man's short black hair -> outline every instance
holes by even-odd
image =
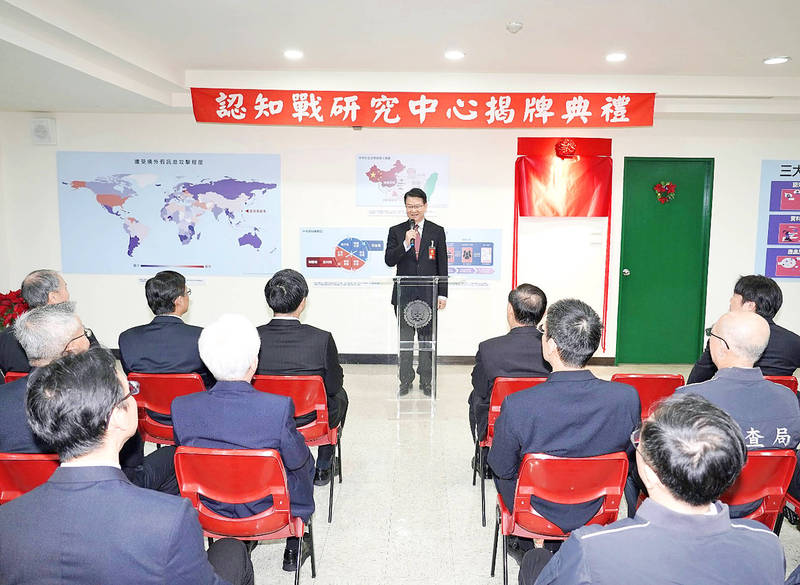
[[[550,306],[546,316],[547,337],[555,341],[559,355],[564,364],[570,367],[584,367],[597,349],[600,342],[602,331],[602,323],[598,315],[588,304],[576,299],[563,299]]]
[[[265,287],[264,292],[267,303],[274,313],[279,314],[286,314],[294,312],[308,295],[308,286],[306,281],[302,274],[292,269],[282,269],[274,274]]]
[[[427,204],[427,196],[425,192],[419,188],[415,187],[407,191],[404,195],[404,203],[407,202],[407,197],[415,197],[423,199],[423,204]]]
[[[756,309],[756,313],[767,319],[771,319],[775,316],[782,305],[783,300],[782,291],[778,285],[773,279],[760,275],[746,275],[739,278],[734,287],[734,294],[738,294],[742,296],[744,302],[754,302]]]
[[[727,413],[699,395],[688,394],[671,397],[659,403],[651,418],[642,423],[640,453],[659,478],[661,482],[676,498],[693,506],[707,505],[716,500],[734,483],[746,461],[747,451],[740,427]]]
[[[545,294],[539,287],[527,283],[523,283],[510,291],[508,297],[508,303],[511,305],[516,321],[522,324],[532,326],[536,326],[539,322],[544,314],[547,307],[547,299]]]
[[[145,291],[148,304],[152,312],[156,315],[168,314],[175,311],[175,300],[186,292],[186,281],[183,275],[174,271],[162,271],[146,281],[145,287]]]
[[[94,346],[85,352],[66,356],[34,370],[27,378],[27,418],[33,432],[42,445],[58,454],[63,462],[91,452],[102,443],[112,411],[123,397],[125,391],[116,375],[115,358],[108,349]]]

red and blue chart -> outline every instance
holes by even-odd
[[[384,253],[388,227],[351,227],[330,228],[308,227],[300,229],[300,263],[307,278],[320,279],[357,279],[389,276],[393,275],[393,270],[386,266],[384,260]]]
[[[366,265],[369,251],[376,251],[381,252],[385,249],[383,241],[375,240],[367,241],[352,237],[348,237],[338,242],[335,246],[332,257],[306,257],[306,267],[312,268],[335,267],[353,271],[361,269]]]

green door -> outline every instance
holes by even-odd
[[[713,170],[713,159],[646,158],[626,157],[624,165],[622,229],[616,363],[694,363],[702,349],[706,292]],[[674,200],[661,204],[653,187],[663,181],[675,184]]]

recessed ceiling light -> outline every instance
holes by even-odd
[[[288,49],[284,51],[284,57],[290,60],[298,60],[303,58],[303,52],[299,50],[295,49]]]
[[[782,64],[786,63],[792,59],[788,56],[778,56],[774,57],[766,58],[763,61],[764,64],[769,65],[773,65]]]
[[[620,52],[616,52],[610,53],[606,56],[606,62],[621,62],[627,60],[627,54]]]
[[[508,32],[512,34],[518,33],[523,27],[523,23],[516,21],[509,21],[505,27]]]
[[[446,59],[451,60],[462,60],[465,56],[464,52],[456,49],[451,49],[446,51],[444,55]]]

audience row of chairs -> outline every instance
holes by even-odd
[[[526,454],[521,464],[512,514],[498,493],[491,570],[491,576],[495,574],[498,538],[502,534],[503,583],[507,585],[508,578],[507,557],[508,553],[507,540],[509,536],[554,540],[565,540],[569,535],[537,513],[530,504],[531,495],[560,504],[573,504],[604,498],[601,507],[588,524],[607,524],[617,519],[628,471],[628,459],[624,451],[595,457],[577,458],[562,458],[541,454]],[[724,494],[723,501],[730,505],[740,505],[761,500],[759,507],[746,516],[764,524],[779,534],[785,503],[800,511],[800,503],[786,493],[797,461],[794,450],[749,451],[747,462],[737,482]],[[684,377],[678,374],[614,374],[611,381],[627,383],[635,388],[640,398],[642,419],[646,419],[657,401],[673,394],[677,388],[684,385]],[[486,438],[475,443],[475,457],[478,462],[473,471],[473,486],[479,470],[484,469],[483,450],[492,446],[495,424],[506,396],[544,382],[546,378],[501,378],[496,379],[492,388]],[[770,380],[785,386],[797,394],[799,381],[793,376],[765,376]],[[482,523],[486,526],[485,503],[485,479],[481,473]]]
[[[189,499],[197,511],[205,536],[209,539],[232,537],[242,540],[269,540],[303,536],[306,526],[301,518],[292,516],[286,474],[279,452],[273,449],[257,450],[210,449],[179,446],[175,454],[175,470],[181,495]],[[338,428],[330,429],[324,383],[320,376],[256,376],[252,383],[257,390],[288,396],[293,400],[297,415],[316,412],[316,420],[298,429],[309,447],[332,444],[337,446],[338,478],[342,482],[341,443]],[[174,445],[173,428],[153,419],[147,411],[170,415],[172,400],[178,396],[206,390],[198,374],[143,374],[131,373],[128,380],[140,382],[140,392],[136,396],[139,420],[139,432],[144,440],[158,445]],[[0,454],[0,506],[47,481],[59,464],[58,456],[49,454]],[[272,495],[273,506],[259,514],[245,518],[228,518],[215,512],[204,504],[201,496],[220,502],[237,503],[256,501]],[[307,525],[311,543],[310,557],[312,577],[316,576],[312,522]],[[333,485],[330,481],[328,523],[332,521]],[[302,558],[303,537],[300,539],[298,558]],[[299,584],[299,562],[294,582]],[[24,376],[11,374],[11,380]]]

